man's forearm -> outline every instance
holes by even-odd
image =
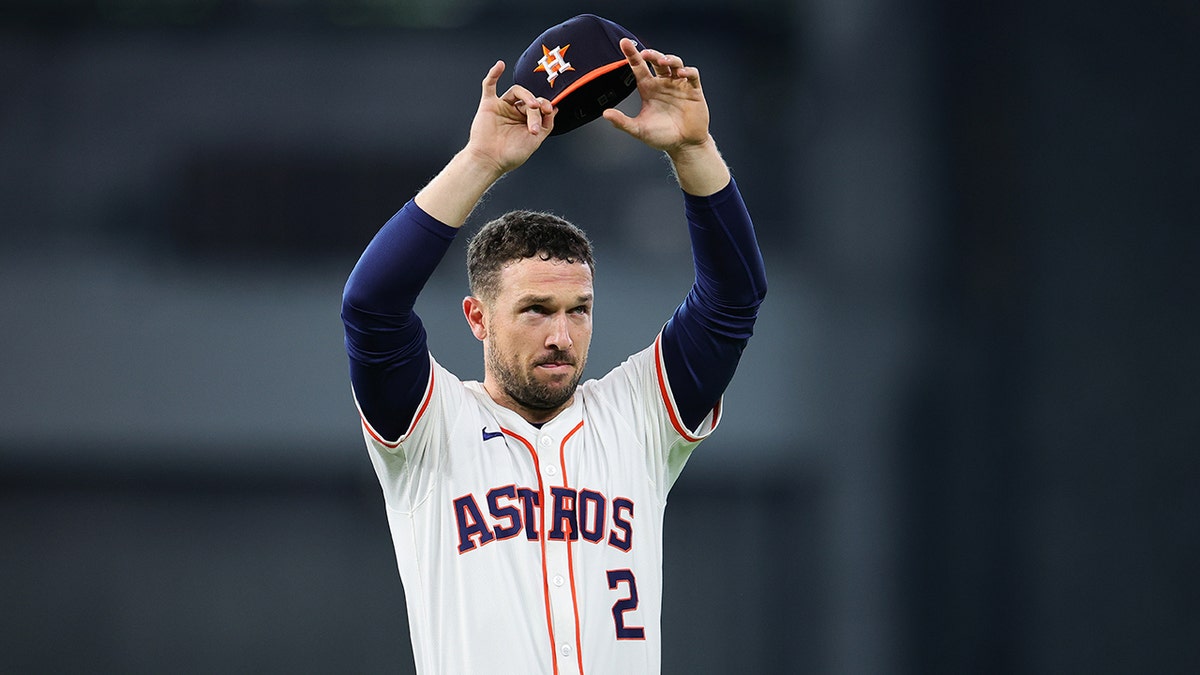
[[[463,225],[481,198],[504,173],[494,162],[490,162],[477,156],[468,148],[464,148],[452,158],[439,174],[432,179],[414,198],[417,205],[432,217],[451,227],[458,228]]]
[[[730,172],[711,135],[703,143],[683,147],[667,153],[671,160],[674,172],[681,189],[688,194],[700,197],[711,196],[726,187],[730,180]]]

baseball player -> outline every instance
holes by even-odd
[[[484,382],[462,381],[438,364],[428,349],[425,332],[413,309],[416,297],[480,198],[496,180],[525,163],[553,129],[557,108],[518,84],[496,94],[505,63],[498,61],[487,73],[466,146],[382,228],[369,245],[347,281],[342,308],[352,385],[368,450],[381,484],[405,595],[415,661],[419,673],[659,673],[663,517],[667,495],[693,449],[719,424],[721,398],[747,342],[767,286],[762,261],[748,212],[709,131],[709,114],[696,67],[623,38],[619,48],[632,70],[643,105],[634,118],[610,108],[602,114],[615,128],[668,155],[683,196],[696,270],[695,284],[652,344],[600,378],[581,382],[592,334],[594,260],[585,233],[553,215],[519,211],[485,224],[467,246],[470,294],[461,306],[470,331],[483,343]]]

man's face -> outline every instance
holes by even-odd
[[[498,402],[516,410],[534,422],[548,420],[570,403],[585,366],[592,333],[593,286],[591,269],[585,264],[533,257],[513,262],[501,270],[498,296],[482,310],[485,352],[485,386]]]

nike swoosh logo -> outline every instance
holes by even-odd
[[[482,437],[483,441],[491,440],[491,439],[500,437],[503,435],[502,432],[488,432],[485,426],[482,430]]]

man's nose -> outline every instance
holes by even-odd
[[[566,314],[561,312],[554,315],[551,321],[551,330],[547,337],[546,347],[558,350],[565,350],[570,348],[573,344],[570,334],[569,327],[569,322]]]

